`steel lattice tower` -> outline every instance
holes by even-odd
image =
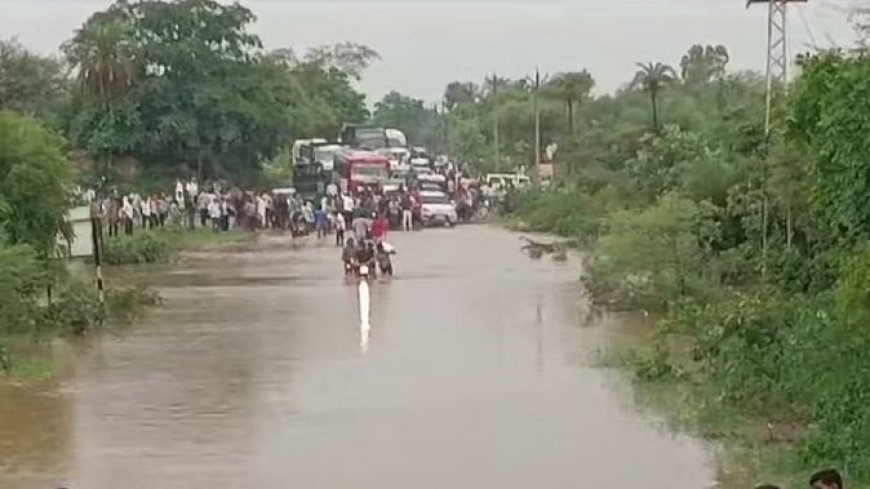
[[[786,18],[787,4],[795,2],[807,3],[807,0],[748,0],[747,8],[753,4],[764,3],[768,4],[768,29],[766,75],[766,100],[765,123],[765,133],[769,134],[771,122],[771,109],[774,90],[779,87],[785,88],[787,81],[788,62]]]

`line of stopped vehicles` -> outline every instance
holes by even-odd
[[[331,189],[355,197],[376,194],[386,198],[402,198],[404,193],[412,193],[414,198],[414,225],[419,226],[443,225],[450,226],[487,214],[491,205],[501,200],[509,187],[522,188],[531,184],[531,179],[523,173],[492,173],[478,178],[465,166],[457,165],[444,155],[434,157],[423,147],[409,146],[406,137],[400,130],[361,124],[345,124],[337,141],[330,141],[325,138],[304,139],[295,141],[292,148],[293,170],[293,187],[285,190],[297,194],[304,201],[319,202]],[[391,227],[401,227],[401,222],[395,222],[391,217]]]
[[[498,203],[511,188],[522,188],[531,184],[531,179],[523,173],[490,173],[479,179],[465,165],[459,166],[444,155],[434,157],[423,147],[409,146],[406,137],[400,130],[360,124],[345,124],[336,142],[321,138],[296,140],[292,148],[293,170],[293,188],[275,189],[280,193],[287,192],[295,194],[303,201],[317,203],[336,194],[354,197],[359,205],[377,194],[379,203],[394,203],[376,210],[373,217],[385,218],[388,228],[401,229],[405,226],[405,210],[411,205],[412,227],[449,226],[487,216],[492,205]],[[396,252],[390,243],[368,240],[353,250],[345,249],[343,253],[346,275],[370,281],[379,271],[384,275],[392,275],[391,255]],[[352,230],[352,222],[347,222],[348,231]]]

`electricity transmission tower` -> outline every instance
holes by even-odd
[[[747,0],[747,9],[754,4],[760,3],[768,5],[768,29],[767,52],[765,116],[765,136],[770,136],[772,102],[774,90],[781,88],[786,89],[788,61],[786,19],[787,7],[789,3],[799,2],[806,3],[808,0]],[[766,277],[768,241],[767,235],[768,223],[768,200],[765,192],[762,207],[762,277]]]
[[[766,73],[765,135],[769,134],[771,123],[771,112],[773,92],[778,87],[785,87],[787,79],[788,60],[786,18],[787,4],[798,2],[805,3],[809,0],[747,0],[747,9],[754,4],[768,4],[768,20],[767,59]]]

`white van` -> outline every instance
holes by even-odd
[[[485,181],[488,186],[492,188],[507,188],[509,183],[518,188],[522,188],[531,184],[531,180],[529,176],[513,173],[492,173],[485,176]]]

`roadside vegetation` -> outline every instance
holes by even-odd
[[[822,52],[799,57],[799,75],[786,87],[775,87],[770,130],[765,127],[765,79],[758,73],[728,71],[729,54],[725,46],[695,45],[674,65],[658,60],[638,62],[633,76],[614,94],[593,97],[594,77],[585,70],[541,76],[539,91],[534,77],[510,80],[493,74],[480,83],[457,81],[446,86],[443,104],[434,108],[395,92],[375,107],[373,118],[402,128],[410,135],[470,163],[477,171],[512,171],[534,161],[535,103],[540,107],[541,145],[558,142],[555,183],[548,189],[516,193],[511,201],[509,223],[515,229],[558,233],[584,246],[584,282],[595,303],[612,310],[639,311],[657,319],[649,346],[618,357],[644,392],[680,421],[737,453],[742,485],[768,480],[806,484],[792,475],[831,465],[846,471],[852,486],[870,485],[870,403],[865,402],[870,388],[870,334],[865,330],[870,303],[870,120],[866,92],[870,87],[870,62],[863,52]]]
[[[691,48],[678,70],[655,64],[641,64],[633,83],[617,94],[587,100],[576,110],[575,139],[558,160],[559,180],[551,190],[523,193],[511,224],[523,230],[555,232],[585,243],[584,281],[596,303],[611,308],[661,313],[650,348],[626,355],[623,362],[646,392],[668,392],[664,405],[696,429],[753,461],[754,474],[784,479],[817,467],[835,466],[847,471],[852,487],[870,484],[870,405],[870,332],[866,329],[870,307],[870,175],[870,103],[864,94],[870,87],[870,61],[864,56],[829,51],[800,57],[800,72],[785,95],[779,86],[769,137],[764,134],[764,85],[759,76],[726,72],[727,50],[713,46]]]
[[[66,211],[72,202],[72,174],[62,153],[62,140],[36,119],[0,110],[0,246],[0,371],[30,377],[45,370],[15,354],[19,351],[39,351],[32,345],[56,337],[80,337],[100,329],[107,319],[133,320],[132,312],[156,300],[152,293],[140,288],[110,288],[106,294],[106,301],[102,304],[92,281],[73,277],[65,267],[58,238],[71,232],[65,220]]]
[[[242,231],[223,232],[217,233],[207,229],[198,228],[194,230],[171,229],[161,230],[141,230],[131,235],[119,235],[104,239],[103,258],[104,262],[109,265],[117,265],[159,263],[169,262],[175,259],[184,251],[195,251],[230,244],[247,242],[255,238],[254,234]]]

